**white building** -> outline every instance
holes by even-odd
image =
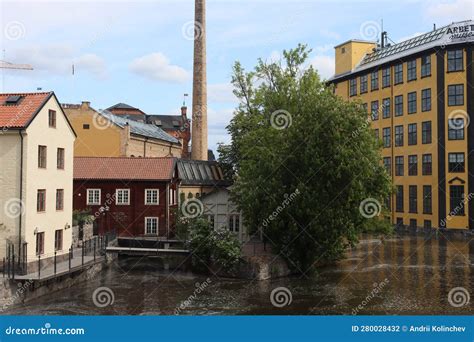
[[[230,230],[242,242],[246,242],[249,238],[247,230],[243,222],[242,213],[230,199],[230,191],[226,188],[216,188],[211,192],[204,195],[200,199],[204,206],[203,216],[213,223],[214,229],[223,228]]]
[[[7,246],[13,246],[16,258],[20,257],[21,261],[28,263],[28,271],[35,270],[39,256],[44,260],[53,257],[56,251],[58,260],[65,259],[72,242],[73,153],[75,134],[53,92],[41,92],[43,93],[0,94],[0,261],[6,254]]]

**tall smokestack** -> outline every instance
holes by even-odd
[[[195,0],[194,54],[193,77],[193,93],[192,116],[192,144],[191,159],[196,160],[208,160],[208,138],[207,115],[207,87],[206,64],[206,19],[205,0]]]

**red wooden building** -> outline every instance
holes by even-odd
[[[74,210],[87,211],[95,217],[94,226],[95,234],[101,235],[113,231],[122,237],[139,237],[143,236],[168,237],[173,237],[174,223],[173,213],[178,205],[178,189],[179,183],[176,158],[115,158],[93,157],[77,157],[74,161],[74,187],[73,206]]]

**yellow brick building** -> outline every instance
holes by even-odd
[[[449,25],[393,45],[356,40],[351,40],[335,47],[336,73],[329,81],[333,85],[336,94],[348,100],[359,100],[368,112],[372,127],[382,143],[383,162],[393,181],[395,192],[387,202],[392,223],[414,227],[460,229],[474,229],[474,175],[474,123],[469,124],[474,102],[474,72],[473,65],[474,21],[470,20]]]
[[[74,157],[182,157],[182,147],[180,141],[176,138],[170,135],[157,126],[151,124],[147,124],[115,115],[106,111],[99,112],[92,108],[88,102],[84,102],[80,105],[72,104],[63,104],[62,106],[77,135],[74,147]]]

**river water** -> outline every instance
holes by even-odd
[[[144,259],[119,259],[94,279],[76,284],[72,287],[8,309],[2,314],[61,315],[163,315],[167,314],[198,315],[272,314],[287,315],[307,315],[358,314],[363,315],[404,314],[413,315],[418,314],[468,315],[474,312],[473,298],[468,304],[466,296],[473,295],[474,275],[474,241],[462,240],[453,241],[443,237],[426,239],[422,236],[397,236],[383,241],[367,238],[347,253],[347,257],[336,265],[326,267],[310,278],[297,276],[266,281],[253,281],[218,278],[214,276],[207,277],[179,271],[162,271],[154,260]],[[93,301],[93,293],[100,287],[107,287],[114,297],[113,304],[99,308]],[[273,290],[282,287],[288,289],[282,303],[276,299],[272,305],[271,294]],[[453,288],[463,288],[452,297],[451,304],[448,295]],[[99,302],[99,306],[110,302],[111,295],[103,302]]]

